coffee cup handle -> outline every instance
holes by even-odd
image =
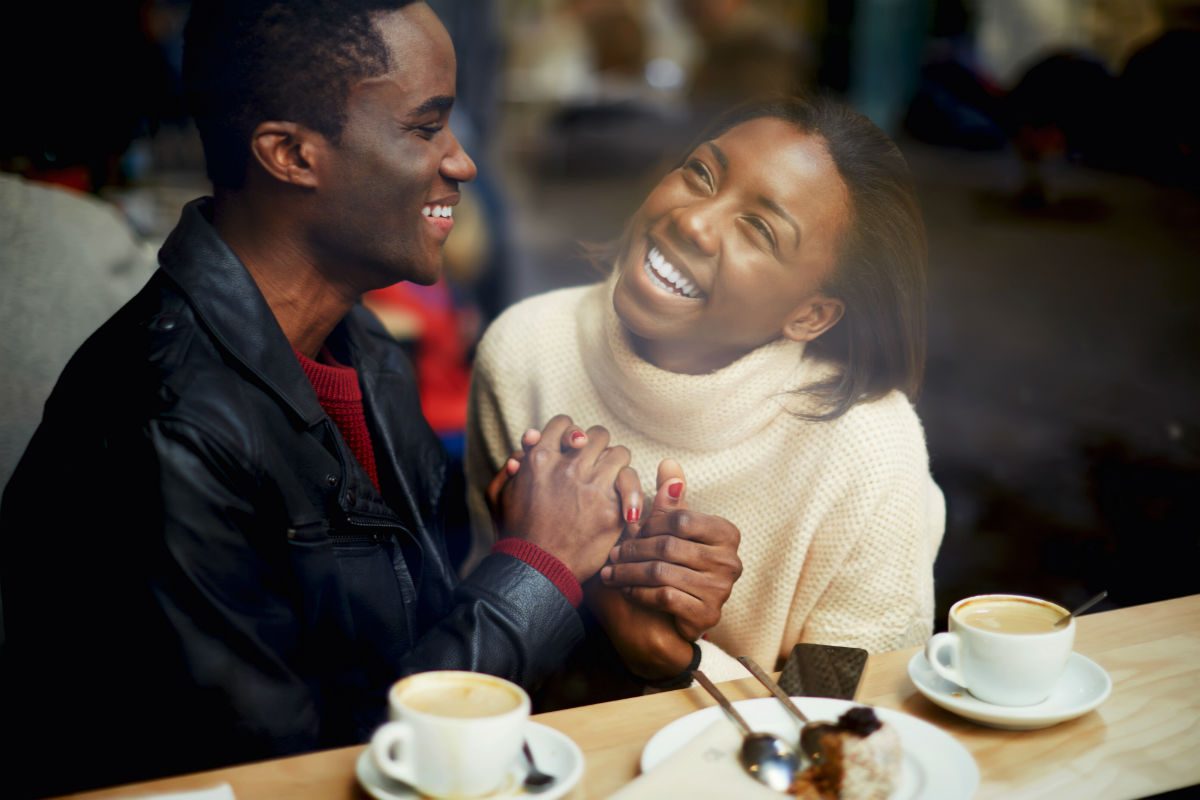
[[[405,722],[395,721],[384,725],[375,732],[370,743],[372,759],[379,770],[392,779],[414,786],[416,782],[415,771],[411,762],[412,754],[413,728]]]
[[[942,677],[962,687],[967,686],[960,670],[960,640],[957,634],[951,632],[934,634],[926,644],[925,654],[930,666]],[[949,651],[949,664],[944,664],[938,656],[944,651]]]

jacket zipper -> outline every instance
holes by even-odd
[[[377,543],[382,543],[395,537],[390,533],[386,533],[379,529],[396,529],[400,527],[398,521],[394,522],[382,517],[350,516],[346,519],[352,527],[369,529],[361,533],[340,533],[330,534],[330,539],[336,542],[344,542],[369,541]]]

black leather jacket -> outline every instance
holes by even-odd
[[[208,200],[190,203],[160,254],[161,267],[142,292],[90,338],[70,362],[47,404],[44,419],[4,494],[0,523],[7,646],[8,721],[27,753],[9,752],[9,763],[32,767],[36,793],[105,784],[363,741],[385,716],[387,686],[406,673],[438,668],[477,669],[533,686],[548,674],[582,635],[578,615],[549,580],[517,558],[493,554],[461,584],[453,576],[436,521],[446,462],[440,444],[421,416],[412,372],[401,350],[367,311],[356,307],[327,341],[337,357],[358,370],[382,491],[377,491],[318,402],[296,357],[251,277],[208,222]]]

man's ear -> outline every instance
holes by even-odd
[[[265,121],[256,126],[251,138],[251,151],[258,164],[272,177],[281,182],[307,188],[316,188],[318,180],[314,167],[316,160],[320,158],[325,141],[319,134],[300,124],[284,121]]]
[[[806,342],[812,341],[834,326],[844,315],[844,303],[839,299],[819,294],[808,299],[794,310],[785,322],[783,335],[793,341]]]

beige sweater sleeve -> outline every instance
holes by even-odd
[[[467,501],[471,527],[471,544],[461,570],[462,577],[468,575],[488,554],[497,537],[485,496],[486,487],[502,466],[514,447],[509,443],[504,420],[503,407],[497,396],[491,376],[491,360],[481,350],[473,371],[467,422],[464,466],[467,486]]]
[[[896,463],[866,515],[846,515],[830,521],[817,535],[838,537],[854,543],[806,619],[800,641],[861,647],[871,652],[884,652],[923,643],[932,634],[933,598],[932,564],[944,529],[944,503],[941,494],[923,466],[919,469],[910,464]],[[849,521],[858,531],[845,526]]]

